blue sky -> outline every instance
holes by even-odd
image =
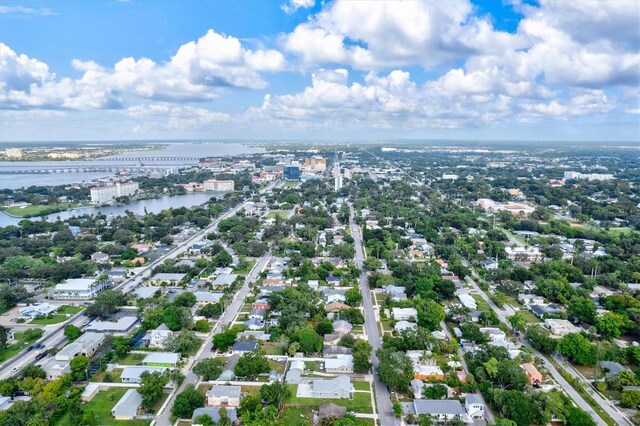
[[[450,138],[455,139],[640,140],[640,2],[631,1],[495,0],[410,1],[315,1],[311,0],[245,1],[60,1],[0,1],[0,140],[85,140],[162,138],[321,139]]]

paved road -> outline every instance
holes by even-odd
[[[129,279],[124,281],[113,288],[126,294],[141,285],[144,278],[151,276],[152,271],[157,265],[161,264],[167,259],[174,259],[208,234],[216,229],[220,221],[234,215],[241,209],[245,207],[248,200],[246,200],[222,215],[208,226],[180,244],[173,249],[150,264],[137,270],[136,275]],[[32,362],[39,351],[35,351],[27,352],[23,351],[0,367],[0,378],[5,378],[17,374],[19,370],[11,371],[15,366],[20,364],[25,365]],[[45,343],[47,349],[56,346],[64,341],[63,328],[62,323],[60,328],[41,339],[38,343]],[[76,314],[79,316],[69,323],[80,327],[88,320],[80,314]],[[263,193],[282,183],[279,181],[275,181],[258,192]]]
[[[81,312],[73,316],[67,322],[54,325],[47,327],[55,328],[55,330],[47,334],[32,345],[39,343],[44,345],[44,348],[30,351],[24,350],[19,353],[3,364],[0,368],[0,379],[4,379],[18,374],[23,367],[32,364],[36,363],[35,358],[38,354],[45,350],[56,347],[67,340],[63,333],[64,326],[71,324],[80,327],[88,320]]]
[[[606,426],[606,424],[600,417],[573,387],[564,379],[560,373],[546,357],[540,352],[532,347],[528,341],[523,338],[522,343],[533,350],[535,356],[543,360],[546,369],[553,378],[574,401],[582,409],[590,415],[599,426]],[[470,278],[466,277],[465,279],[475,290],[489,305],[494,311],[501,322],[507,325],[507,327],[512,328],[507,319],[506,311],[499,309],[488,297],[484,291]],[[609,408],[602,407],[620,425],[624,425],[628,424],[623,418]]]
[[[188,384],[198,385],[199,377],[192,372],[192,366],[196,363],[203,359],[211,357],[212,340],[213,336],[226,330],[236,317],[240,311],[250,291],[251,284],[257,280],[259,274],[264,270],[271,258],[271,253],[268,252],[258,260],[252,271],[248,274],[242,287],[238,292],[210,333],[199,351],[189,364],[183,368],[183,373],[186,369],[186,377],[180,388],[171,393],[164,405],[164,409],[156,417],[153,424],[161,426],[167,426],[171,425],[170,418],[170,411],[176,397]]]
[[[484,399],[484,398],[479,391],[475,393],[482,401],[485,406],[485,418],[489,424],[495,424],[495,418],[491,409]],[[471,372],[470,371],[467,365],[462,348],[459,344],[457,350],[457,351],[460,362],[467,373]],[[452,337],[444,321],[439,324],[447,336],[450,342]]]
[[[365,328],[368,340],[373,349],[371,359],[374,371],[377,371],[378,364],[378,360],[375,353],[381,346],[381,341],[372,303],[371,298],[371,293],[367,278],[366,271],[363,266],[363,262],[365,258],[362,243],[362,236],[359,228],[354,221],[354,211],[352,206],[350,206],[351,212],[350,224],[354,241],[356,253],[355,261],[362,273],[359,280],[360,288],[363,298],[363,304],[365,320]],[[399,421],[394,415],[391,402],[390,394],[387,386],[380,381],[378,376],[375,372],[373,382],[375,390],[379,419],[382,426],[391,426],[398,425]]]
[[[633,424],[624,413],[610,401],[604,398],[597,392],[593,390],[587,379],[567,362],[565,358],[558,354],[554,354],[553,358],[559,365],[575,379],[584,383],[585,383],[585,388],[598,404],[604,410],[620,425],[626,425],[633,426]]]

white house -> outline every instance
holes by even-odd
[[[354,389],[349,376],[339,376],[335,378],[326,380],[320,379],[312,380],[308,387],[309,395],[313,398],[339,399],[344,398],[352,398],[354,391]],[[305,388],[306,386],[299,385],[298,394],[301,392],[301,386]]]
[[[20,317],[25,317],[33,319],[50,314],[56,311],[59,307],[46,303],[35,303],[22,308],[18,309]]]
[[[169,338],[173,336],[174,333],[164,323],[155,329],[151,331],[149,347],[163,349],[165,346]]]
[[[328,358],[324,360],[324,367],[326,373],[353,373],[353,355],[342,355],[335,358]]]
[[[506,339],[506,334],[501,329],[494,327],[481,327],[480,330],[483,333],[488,335],[490,341],[494,342],[497,341],[505,341]]]
[[[397,321],[404,320],[417,320],[417,310],[414,308],[399,308],[396,307],[392,308],[392,317]]]
[[[401,320],[403,321],[398,321],[394,326],[394,330],[399,333],[405,330],[416,330],[417,328],[417,324],[409,321]]]
[[[582,331],[580,328],[572,324],[570,321],[561,319],[544,319],[545,325],[546,325],[554,336],[563,336],[567,334],[576,333]]]
[[[460,402],[456,400],[439,400],[419,399],[415,399],[412,405],[413,413],[417,415],[429,415],[440,421],[451,420],[457,417],[462,417],[465,413]]]
[[[136,417],[139,408],[142,402],[142,398],[136,389],[129,389],[112,409],[112,414],[116,420],[131,420]]]
[[[465,409],[468,415],[473,418],[484,418],[484,411],[485,405],[482,399],[479,395],[475,394],[467,394],[465,397]]]
[[[139,384],[141,381],[141,375],[145,372],[151,373],[156,372],[162,373],[167,369],[164,367],[136,366],[125,366],[122,371],[121,375],[121,379],[122,383],[134,383]]]
[[[207,402],[208,405],[212,406],[239,407],[241,396],[241,386],[230,386],[214,385],[211,389],[206,392]]]

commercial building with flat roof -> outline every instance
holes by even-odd
[[[204,191],[214,191],[227,192],[234,191],[234,180],[222,180],[212,179],[204,181]]]
[[[139,185],[138,182],[126,182],[122,183],[118,182],[112,185],[91,188],[90,193],[92,203],[99,204],[109,202],[119,197],[134,195],[139,189]]]
[[[54,299],[61,300],[86,300],[93,299],[97,294],[99,292],[109,287],[111,283],[107,280],[98,282],[93,278],[79,278],[75,279],[69,279],[62,283],[56,285],[55,288],[49,291],[49,296]]]
[[[118,318],[116,321],[93,321],[87,326],[86,330],[98,333],[120,335],[126,335],[131,331],[138,322],[138,318],[134,316],[126,316]]]

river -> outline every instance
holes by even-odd
[[[39,220],[43,219],[53,221],[59,219],[64,220],[76,216],[87,214],[101,214],[118,216],[125,215],[128,210],[137,215],[145,215],[145,208],[148,213],[158,213],[166,209],[173,208],[198,206],[206,202],[213,197],[223,197],[225,193],[221,192],[210,192],[204,193],[200,192],[198,193],[188,193],[183,195],[165,196],[159,198],[134,201],[125,205],[86,207],[55,213],[47,216],[30,218],[28,220]],[[22,218],[13,217],[0,210],[0,227],[12,225],[17,225]]]

